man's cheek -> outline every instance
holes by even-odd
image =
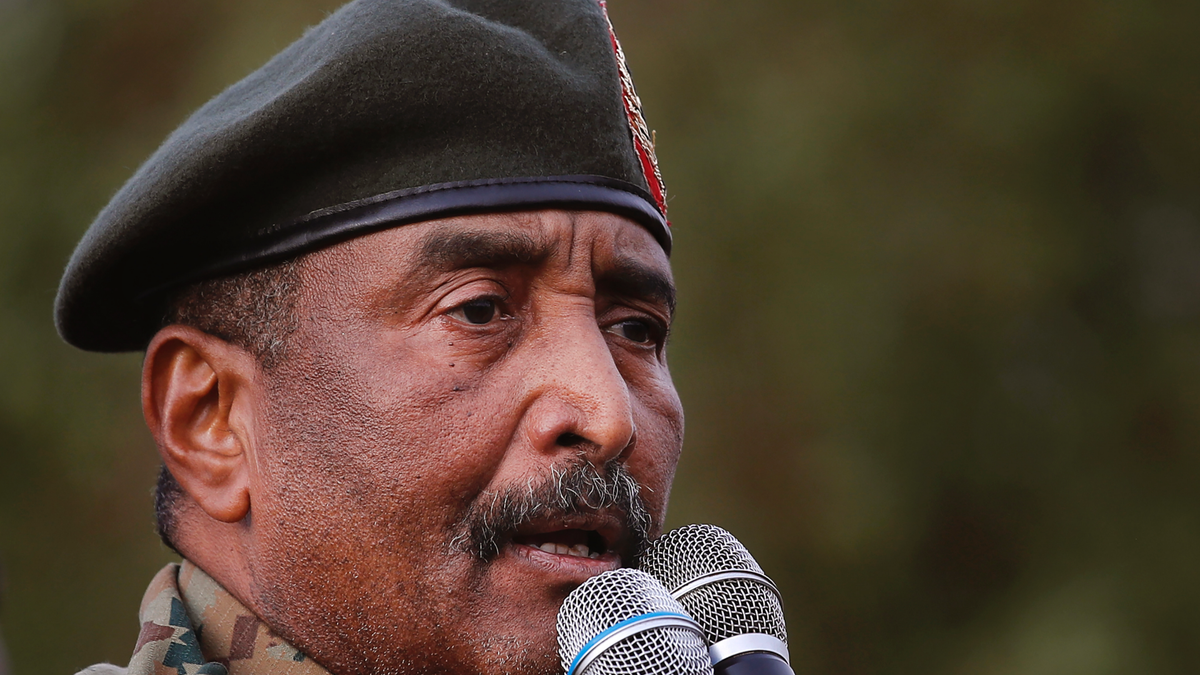
[[[515,422],[513,395],[509,389],[494,382],[455,389],[453,377],[415,378],[397,365],[391,370],[359,372],[355,382],[343,381],[310,390],[306,397],[342,398],[308,438],[319,439],[324,449],[297,460],[310,465],[315,474],[335,477],[363,511],[379,511],[423,524],[422,534],[446,530],[489,483],[505,457]]]

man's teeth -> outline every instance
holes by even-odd
[[[561,555],[568,555],[576,557],[581,557],[593,559],[598,559],[601,555],[595,552],[591,552],[587,545],[579,544],[569,546],[558,543],[547,542],[538,547],[545,552]]]

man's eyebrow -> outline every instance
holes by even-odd
[[[550,255],[550,248],[523,233],[513,232],[477,231],[445,232],[432,232],[425,237],[420,247],[419,260],[422,266],[444,269],[460,269],[474,267],[501,267],[514,264],[529,265],[540,263]]]
[[[658,270],[631,259],[619,259],[613,266],[599,272],[596,279],[597,291],[618,296],[655,302],[666,305],[672,318],[676,307],[676,289],[670,277]]]

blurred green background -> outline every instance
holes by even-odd
[[[737,532],[784,591],[797,674],[1040,674],[1193,673],[1200,662],[1200,43],[1200,4],[1192,0],[811,0],[610,0],[611,11],[639,84],[670,192],[681,308],[670,357],[688,413],[687,452],[678,477],[669,524],[712,521]],[[51,324],[51,305],[61,268],[96,211],[187,112],[264,61],[339,4],[337,0],[0,0],[0,559],[6,578],[0,620],[15,675],[64,674],[101,660],[126,663],[137,633],[136,608],[147,581],[170,556],[153,535],[150,491],[157,462],[137,404],[139,355],[85,355],[61,344]]]

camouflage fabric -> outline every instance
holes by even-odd
[[[154,577],[143,599],[140,612],[141,631],[128,668],[100,664],[86,669],[78,675],[329,675],[325,669],[272,632],[266,625],[209,576],[186,559],[181,565],[169,564]]]

